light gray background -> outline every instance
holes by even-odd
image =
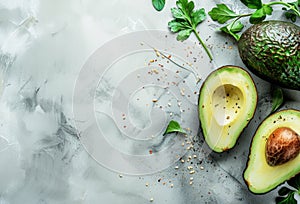
[[[155,11],[150,0],[137,1],[119,0],[104,1],[90,0],[0,0],[0,60],[3,82],[3,92],[0,103],[0,204],[30,203],[35,204],[70,203],[74,204],[85,203],[91,204],[98,203],[149,203],[152,197],[154,203],[170,203],[174,204],[193,203],[272,203],[277,193],[276,190],[264,195],[254,195],[249,192],[243,180],[242,175],[247,159],[252,135],[260,122],[270,110],[270,85],[254,76],[259,92],[259,103],[256,115],[239,139],[238,144],[231,152],[220,154],[211,153],[203,143],[201,133],[195,134],[192,142],[195,146],[183,156],[184,164],[179,160],[162,171],[147,175],[134,176],[112,171],[104,167],[90,156],[79,140],[75,127],[75,119],[72,110],[72,98],[75,85],[80,72],[91,55],[99,48],[117,37],[137,31],[152,30],[168,31],[167,22],[171,19],[170,8],[175,6],[175,1],[167,1],[166,6],[162,12]],[[233,39],[216,32],[218,25],[209,18],[197,28],[212,52],[215,61],[207,67],[198,67],[199,73],[227,64],[242,65]],[[217,3],[224,2],[239,11],[246,8],[237,1],[216,1],[196,1],[196,7],[203,7],[208,11]],[[289,107],[298,108],[299,93],[295,91],[285,91],[290,98],[283,108]],[[202,47],[195,46],[192,52],[203,52]],[[188,43],[194,44],[196,38],[192,35]],[[191,175],[187,169],[193,167],[195,173]],[[279,12],[275,11],[274,18],[280,18]],[[183,49],[187,49],[187,44],[182,44]],[[188,184],[193,176],[193,185]],[[198,113],[193,113],[190,117],[195,117]],[[193,101],[194,109],[197,101]],[[108,158],[115,159],[111,154]],[[189,156],[193,156],[188,163]],[[188,54],[188,50],[183,51]]]

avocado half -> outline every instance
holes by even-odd
[[[244,178],[247,185],[250,191],[256,194],[261,194],[266,193],[270,191],[275,188],[282,183],[300,173],[300,155],[298,154],[290,160],[282,164],[276,165],[269,165],[267,157],[266,150],[269,138],[273,136],[273,132],[279,128],[287,128],[291,129],[295,131],[296,135],[300,134],[300,111],[291,109],[288,109],[277,112],[272,115],[268,117],[261,123],[256,132],[253,138],[252,142],[247,166],[244,172]],[[284,147],[288,153],[292,148],[287,145],[286,148],[281,144],[280,149],[276,147],[277,153],[276,152],[277,157],[283,154]],[[299,138],[298,140],[298,151],[299,149]]]
[[[271,21],[266,21],[253,25],[244,32],[238,42],[238,48],[240,57],[249,70],[261,78],[265,80],[283,87],[291,89],[300,90],[300,27],[290,22],[278,21],[275,20]]]
[[[253,117],[257,103],[257,90],[252,78],[248,72],[241,67],[228,65],[221,67],[210,73],[202,85],[200,90],[198,106],[200,123],[203,135],[206,142],[211,149],[216,152],[222,152],[231,149],[236,143],[237,139],[249,122]]]

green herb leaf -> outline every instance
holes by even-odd
[[[152,4],[154,8],[158,11],[160,11],[164,8],[165,4],[165,0],[152,0]]]
[[[290,192],[292,193],[289,193],[287,197],[276,197],[276,204],[297,204],[297,202],[294,197],[295,192]]]
[[[177,8],[171,8],[171,12],[174,18],[177,19],[184,19],[182,20],[186,19],[186,17],[182,10],[181,10]]]
[[[278,195],[283,196],[284,196],[293,191],[293,190],[290,189],[286,187],[284,187],[280,188],[280,190],[278,191]]]
[[[293,22],[296,22],[297,19],[297,15],[293,12],[286,12],[285,15],[285,17]]]
[[[300,175],[299,174],[297,175],[293,178],[287,181],[288,184],[296,189],[300,190]]]
[[[260,0],[242,0],[240,1],[248,7],[248,8],[253,9],[260,9],[262,6],[262,1]]]
[[[234,21],[230,23],[225,26],[220,28],[220,30],[231,35],[232,36],[238,41],[240,37],[241,36],[235,33],[237,33],[241,31],[244,27],[244,25],[239,21]]]
[[[225,4],[217,4],[217,7],[214,8],[210,11],[208,13],[213,20],[219,22],[217,23],[223,24],[229,20],[235,18],[239,16],[238,14],[237,14],[226,6]]]
[[[202,8],[197,10],[191,14],[192,19],[191,19],[194,25],[196,26],[200,23],[204,21],[206,18],[206,14],[204,8]]]
[[[181,30],[178,34],[176,39],[179,41],[183,41],[187,39],[189,37],[193,30],[191,29],[184,29],[186,30]]]
[[[283,96],[283,92],[281,88],[275,87],[274,87],[272,91],[272,108],[271,113],[275,112],[283,103],[284,99]]]
[[[299,8],[300,4],[300,0],[297,1],[288,3],[288,5],[291,5],[294,10],[290,9],[288,11],[288,9],[284,7],[283,10],[286,10],[285,14],[286,18],[292,20],[290,21],[295,22],[297,19],[298,13],[297,15],[296,11],[300,12]]]
[[[263,21],[266,17],[266,15],[271,15],[273,11],[272,7],[268,6],[269,5],[264,5],[263,7],[257,10],[251,15],[249,21],[250,19],[250,23],[255,24]]]
[[[187,133],[182,129],[180,125],[177,121],[171,120],[168,125],[163,135],[165,135],[171,133],[177,132],[185,134]]]
[[[187,29],[191,29],[191,26],[190,28],[189,24],[184,21],[180,22],[180,21],[173,20],[169,22],[168,25],[171,31],[175,33],[179,32],[179,31]]]
[[[200,43],[203,47],[211,60],[212,60],[212,56],[210,52],[205,44],[200,37],[199,34],[196,29],[197,25],[202,22],[206,19],[206,14],[204,8],[198,9],[199,10],[194,10],[195,6],[193,1],[183,0],[177,0],[176,2],[177,8],[172,8],[171,11],[174,18],[174,19],[169,22],[168,26],[172,32],[177,33],[178,33],[177,38],[178,41],[183,41],[187,39],[191,34],[193,32],[196,36]]]

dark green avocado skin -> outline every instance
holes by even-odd
[[[266,21],[254,25],[249,28],[242,34],[240,39],[238,42],[238,48],[240,57],[249,70],[261,78],[282,87],[291,89],[300,90],[300,27],[292,23],[280,21]]]

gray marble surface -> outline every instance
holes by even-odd
[[[192,36],[184,44],[175,40],[175,35],[168,32],[167,23],[171,18],[170,8],[175,6],[175,1],[167,1],[163,12],[156,12],[149,1],[113,0],[109,1],[83,0],[0,0],[0,61],[2,82],[0,108],[0,204],[48,204],[141,203],[170,203],[174,204],[189,203],[273,203],[277,193],[276,189],[264,195],[255,195],[249,192],[242,177],[247,160],[252,135],[260,122],[270,110],[270,85],[253,75],[259,94],[259,104],[254,118],[241,136],[236,147],[228,152],[220,154],[213,153],[204,142],[199,127],[197,108],[197,93],[206,75],[219,66],[230,64],[244,66],[238,56],[236,45],[233,39],[215,31],[219,25],[209,18],[198,27],[200,34],[208,45],[214,56],[213,63],[209,62],[203,50],[196,42],[196,38]],[[171,119],[178,120],[188,131],[187,137],[175,134],[161,137],[167,123]],[[216,3],[225,2],[237,11],[246,9],[237,1],[196,1],[196,7],[204,7],[208,12]],[[298,92],[285,90],[285,94],[290,97],[284,107],[300,108],[297,102],[299,98]],[[158,49],[161,55],[172,55],[172,60],[192,71],[185,70],[155,52],[152,48]],[[280,19],[279,12],[275,11],[275,17]]]

